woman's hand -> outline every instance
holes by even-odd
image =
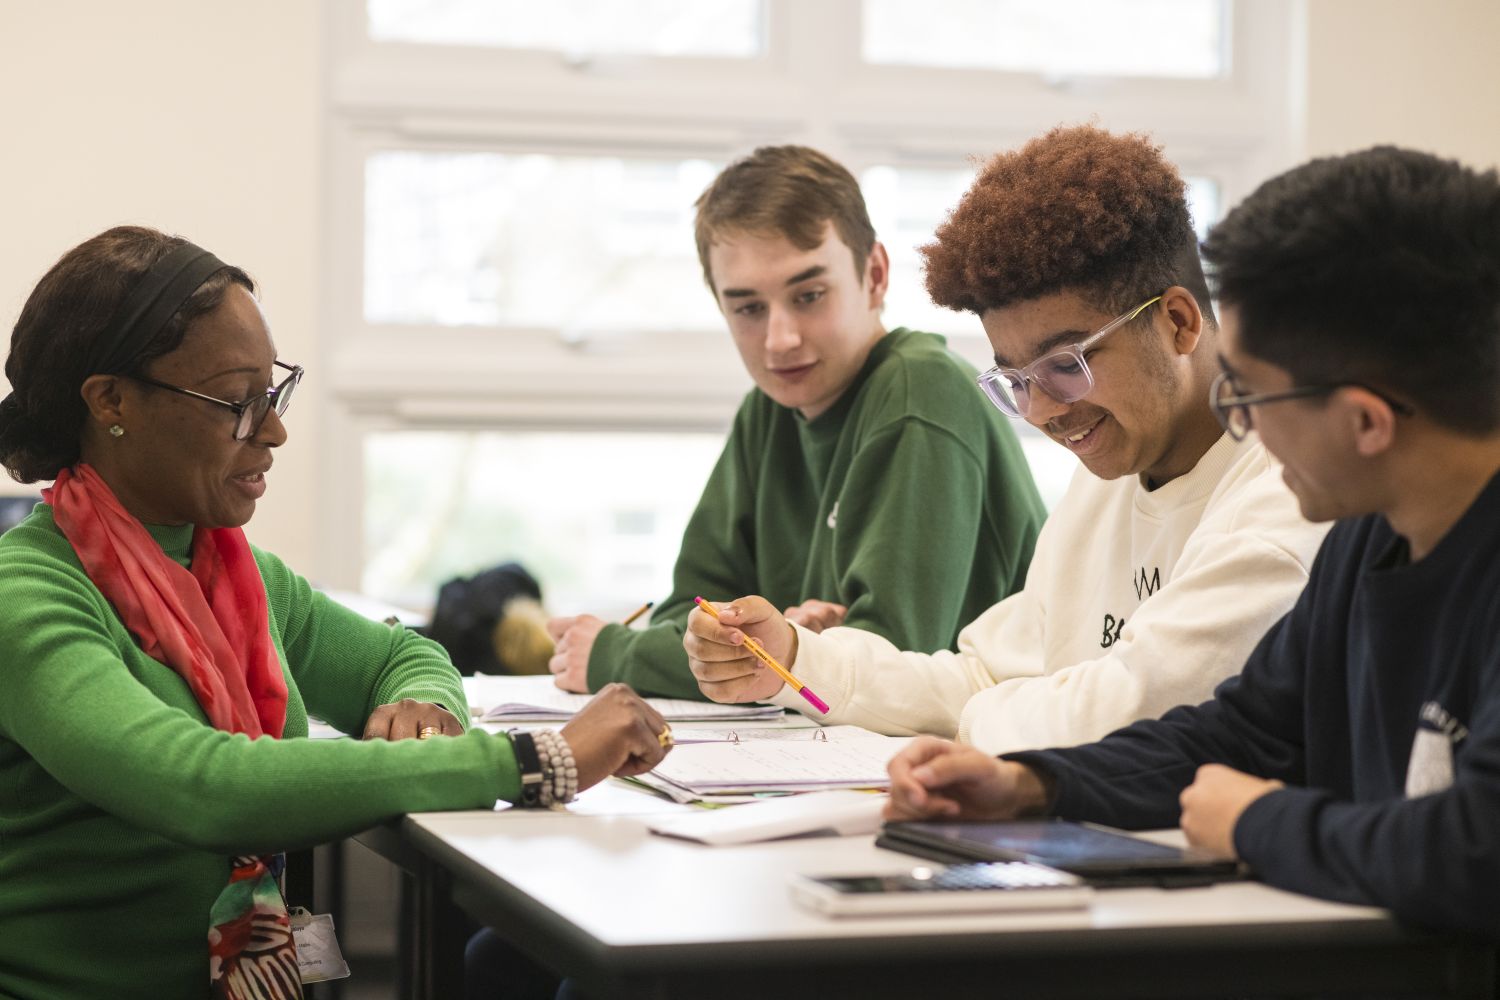
[[[377,739],[396,740],[420,737],[422,729],[434,730],[429,735],[458,736],[465,731],[458,719],[443,706],[408,698],[396,703],[385,704],[376,708],[367,721],[363,735],[364,740]]]
[[[661,715],[648,705],[629,687],[620,683],[613,683],[606,686],[564,726],[561,732],[572,751],[578,771],[580,790],[592,786],[612,774],[627,776],[648,772],[661,761],[671,747],[670,729]]]

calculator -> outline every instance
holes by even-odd
[[[920,866],[901,873],[874,875],[798,875],[791,878],[790,890],[797,903],[827,915],[838,916],[1081,908],[1088,906],[1094,890],[1077,876],[1029,861]]]

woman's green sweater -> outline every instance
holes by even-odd
[[[299,848],[349,835],[392,815],[423,810],[485,808],[519,793],[518,773],[508,740],[475,731],[458,738],[402,742],[306,739],[309,712],[356,736],[375,707],[407,697],[444,704],[467,723],[461,680],[438,646],[404,629],[375,624],[330,601],[269,553],[255,552],[268,597],[270,630],[290,689],[284,739],[255,739],[210,728],[188,686],[172,669],[144,654],[83,568],[44,504],[0,540],[0,995],[27,1000],[207,996],[209,907],[227,880],[231,855]],[[186,565],[193,530],[188,526],[148,529],[171,557]]]

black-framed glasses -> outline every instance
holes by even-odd
[[[1059,403],[1070,404],[1089,394],[1095,383],[1085,355],[1110,333],[1130,322],[1163,297],[1157,295],[1118,316],[1083,340],[1049,354],[1020,369],[996,365],[978,376],[977,383],[988,399],[1007,416],[1023,418],[1029,413],[1031,398],[1030,386],[1035,384]]]
[[[143,383],[203,400],[232,410],[237,417],[233,436],[236,441],[246,441],[258,431],[273,406],[278,416],[285,414],[295,390],[306,370],[301,365],[294,365],[275,360],[273,365],[291,372],[285,379],[261,393],[241,401],[227,401],[139,374],[127,376]]]
[[[1222,372],[1215,379],[1210,388],[1210,404],[1221,426],[1236,441],[1243,440],[1254,426],[1251,407],[1288,400],[1328,395],[1341,388],[1352,387],[1364,389],[1382,400],[1400,415],[1411,416],[1415,412],[1412,408],[1373,386],[1358,381],[1343,381],[1294,387],[1286,390],[1268,393],[1239,395],[1230,373]]]

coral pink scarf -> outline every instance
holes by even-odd
[[[244,533],[238,527],[194,530],[191,572],[169,558],[138,520],[125,510],[103,479],[86,463],[63,470],[42,498],[53,506],[53,518],[79,557],[85,572],[115,608],[146,654],[174,669],[187,683],[215,729],[281,738],[285,722],[288,690],[269,632],[265,588]]]

